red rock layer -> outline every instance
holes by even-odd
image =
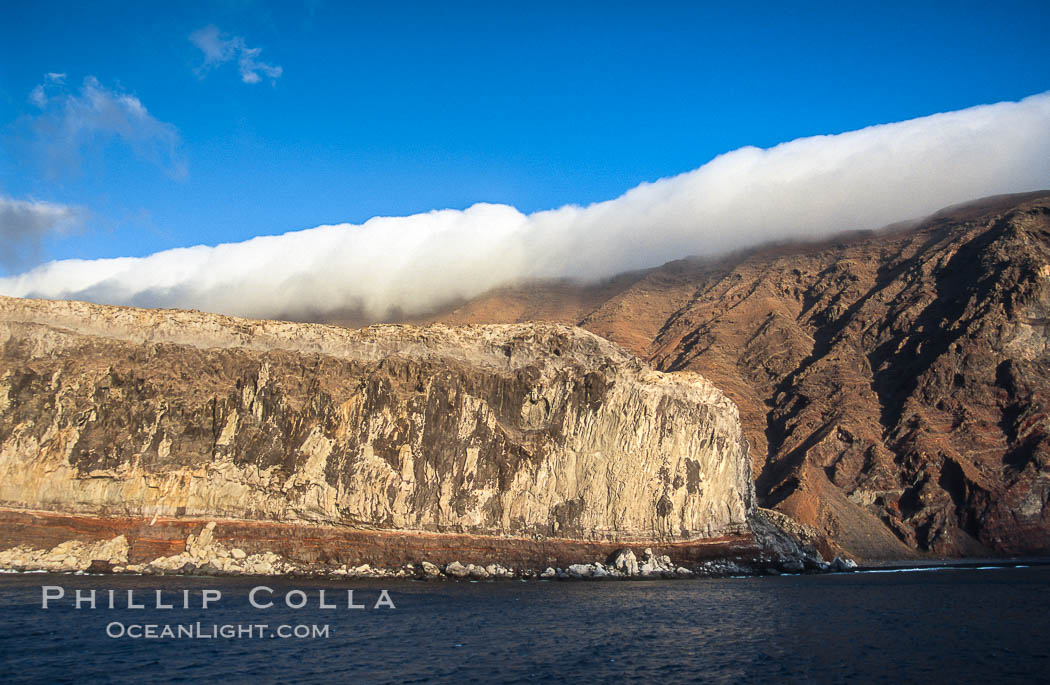
[[[575,563],[604,562],[612,551],[625,546],[625,542],[584,541],[555,538],[546,539],[364,530],[327,526],[217,520],[213,538],[229,548],[238,547],[251,554],[271,551],[299,564],[344,564],[391,568],[426,561],[440,565],[455,561],[484,564],[497,563],[517,569],[542,569],[547,566],[564,567]],[[69,540],[94,542],[124,535],[129,543],[129,562],[140,563],[184,552],[187,536],[200,533],[208,519],[174,518],[99,517],[0,508],[0,549],[26,544],[45,549]],[[668,555],[677,564],[691,564],[716,559],[730,559],[746,562],[763,557],[752,536],[734,536],[665,544],[637,541],[636,547],[651,547],[656,555]]]

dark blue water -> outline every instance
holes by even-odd
[[[430,583],[399,581],[337,582],[279,580],[38,575],[0,576],[0,682],[71,682],[253,682],[501,682],[566,681],[599,683],[613,680],[675,682],[1044,682],[1050,672],[1050,567],[654,582],[552,582]],[[213,625],[328,626],[329,637],[246,637],[227,639],[109,638],[107,624],[175,626],[199,622],[207,632]],[[124,607],[128,588],[151,609],[108,609],[105,593],[98,593],[98,609],[75,609],[67,598],[41,610],[41,585],[59,585],[70,598],[76,588],[117,589],[117,607]],[[272,587],[277,605],[264,611],[250,607],[247,592],[259,583]],[[354,602],[372,607],[386,588],[396,608],[345,610],[346,588],[354,588]],[[309,607],[292,611],[280,601],[285,591],[307,590]],[[165,603],[182,603],[182,589],[191,589],[192,609],[152,609],[157,588]],[[207,610],[200,609],[201,589],[221,590],[222,600]],[[338,610],[317,608],[317,589],[339,602]]]

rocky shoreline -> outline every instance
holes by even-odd
[[[855,561],[839,558],[829,563],[810,556],[777,560],[766,565],[750,560],[716,559],[689,565],[676,564],[669,555],[656,555],[650,547],[638,554],[626,547],[615,550],[604,562],[570,564],[564,567],[528,568],[511,568],[498,563],[480,564],[453,561],[440,565],[425,561],[394,567],[344,564],[298,563],[272,552],[249,553],[238,547],[229,547],[215,538],[216,522],[210,522],[198,533],[187,536],[184,552],[137,563],[129,561],[130,544],[124,535],[96,542],[70,540],[45,550],[23,545],[0,551],[0,569],[16,572],[31,572],[209,576],[273,576],[329,578],[385,578],[471,580],[525,579],[589,580],[618,579],[642,580],[838,572],[856,569]]]

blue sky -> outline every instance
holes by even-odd
[[[93,3],[3,2],[0,6],[0,197],[72,207],[77,214],[65,230],[45,234],[39,251],[0,265],[0,274],[19,272],[41,260],[145,255],[166,248],[241,240],[319,225],[491,202],[506,203],[524,212],[611,199],[638,184],[697,168],[717,155],[747,145],[767,147],[800,137],[836,133],[1050,91],[1050,2],[840,3],[356,3],[340,2]],[[86,125],[67,138],[54,135],[91,88],[103,98],[132,98],[148,111],[148,119]],[[222,53],[208,65],[199,38],[208,29]]]

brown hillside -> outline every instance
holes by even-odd
[[[759,500],[815,528],[827,551],[840,549],[864,558],[889,558],[926,552],[946,556],[1041,553],[1050,550],[1050,453],[1047,442],[1050,371],[1046,332],[1050,319],[1050,192],[997,197],[945,210],[922,222],[822,243],[772,246],[715,261],[683,260],[593,286],[549,282],[499,290],[427,318],[452,323],[486,323],[548,320],[574,323],[627,347],[665,371],[694,370],[709,378],[737,403],[752,450]]]

